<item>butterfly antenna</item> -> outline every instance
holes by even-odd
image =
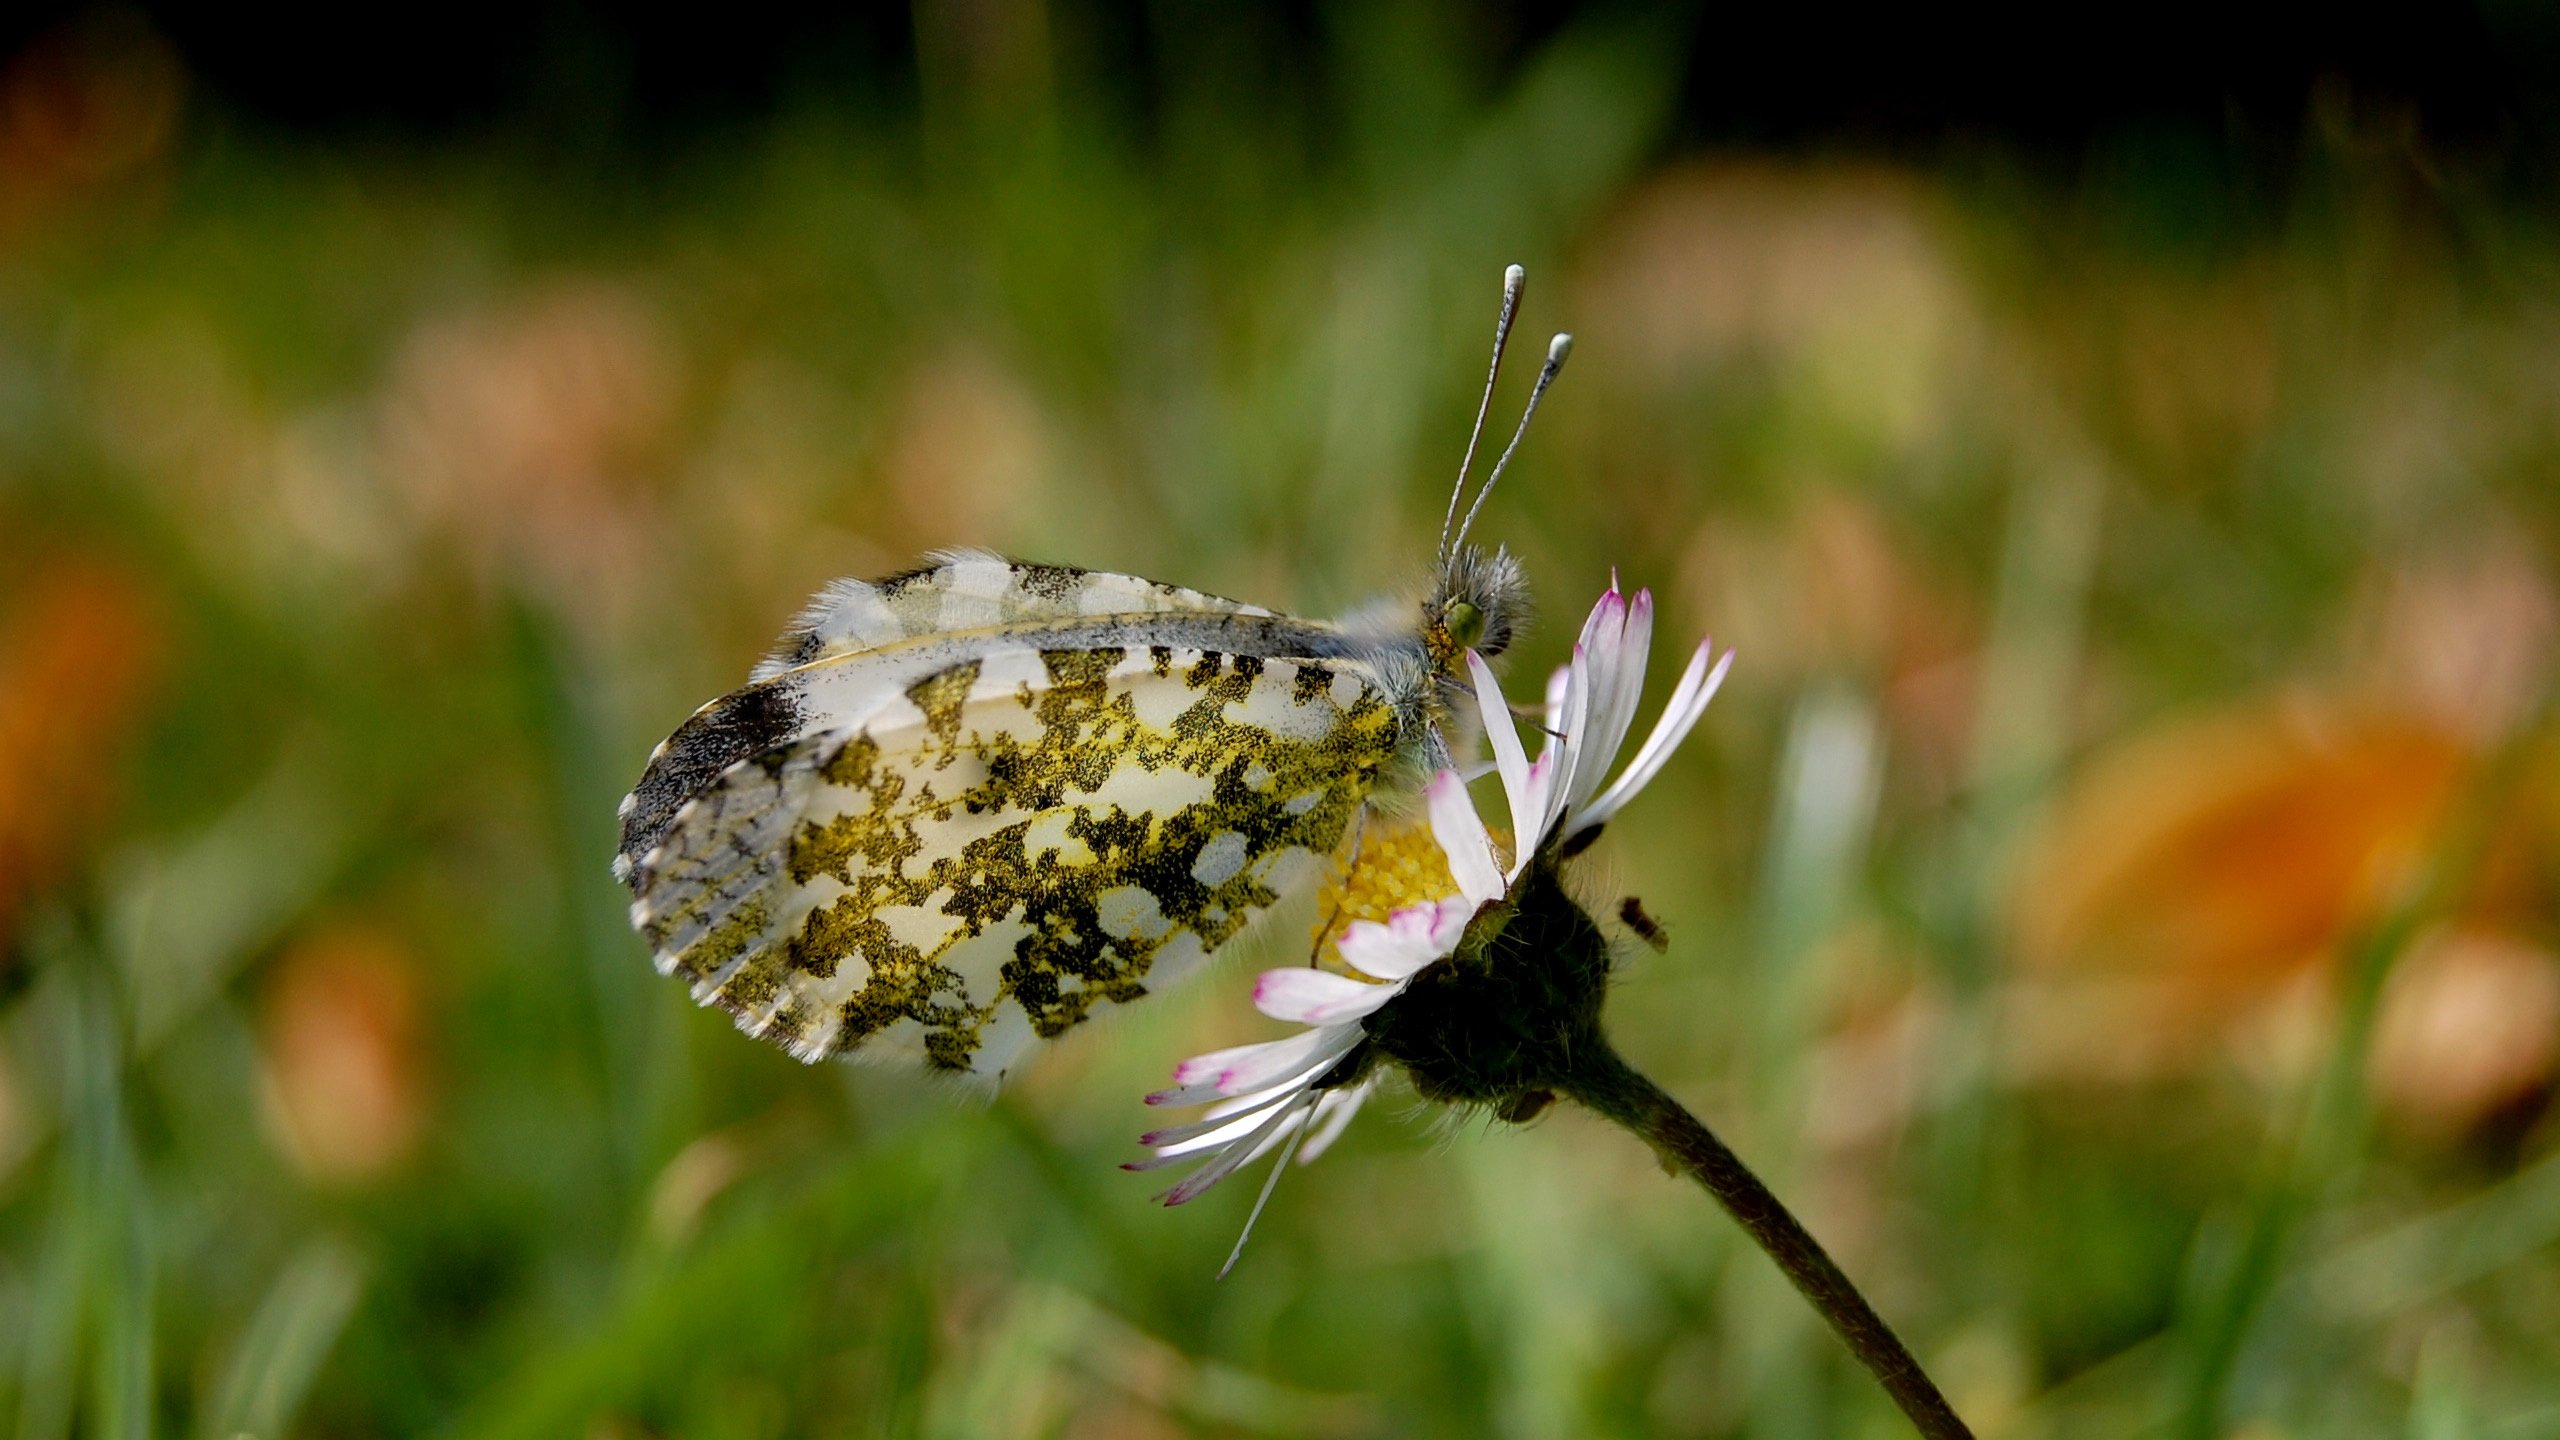
[[[1504,354],[1525,286],[1525,269],[1514,263],[1506,268],[1502,302],[1487,380],[1456,483],[1453,487],[1441,534],[1439,557],[1444,567],[1451,550],[1451,532],[1489,411]]]
[[[1571,350],[1573,337],[1567,333],[1559,333],[1553,337],[1548,348],[1547,356],[1523,413],[1508,444],[1496,462],[1458,529],[1455,539],[1444,547],[1444,554],[1454,551],[1455,547],[1463,543],[1483,505],[1514,455],[1543,396],[1560,371]]]

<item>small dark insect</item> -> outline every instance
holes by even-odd
[[[1647,912],[1638,898],[1629,896],[1622,900],[1619,913],[1620,919],[1657,953],[1668,951],[1668,934],[1661,923]]]

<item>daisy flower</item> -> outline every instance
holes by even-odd
[[[1385,1069],[1400,1070],[1424,1100],[1485,1107],[1503,1120],[1522,1121],[1561,1097],[1644,1140],[1669,1168],[1696,1181],[1775,1263],[1928,1440],[1969,1440],[1972,1435],[1907,1347],[1806,1228],[1712,1129],[1614,1051],[1600,1021],[1613,962],[1609,940],[1564,880],[1563,869],[1661,768],[1703,713],[1730,664],[1700,644],[1663,714],[1627,765],[1608,778],[1638,707],[1654,613],[1649,593],[1623,598],[1614,580],[1585,623],[1570,662],[1546,687],[1541,754],[1530,760],[1497,683],[1478,655],[1465,657],[1515,832],[1506,860],[1454,772],[1442,770],[1425,789],[1429,827],[1456,893],[1349,926],[1337,941],[1348,975],[1312,968],[1266,972],[1255,995],[1265,1013],[1306,1027],[1293,1037],[1188,1060],[1154,1103],[1215,1103],[1205,1119],[1144,1137],[1159,1153],[1133,1169],[1197,1158],[1201,1167],[1160,1198],[1187,1201],[1262,1154],[1285,1146],[1245,1225],[1248,1235],[1291,1156],[1310,1158],[1336,1137]]]
[[[1585,623],[1571,659],[1548,685],[1544,747],[1535,762],[1526,757],[1501,691],[1481,657],[1468,653],[1478,706],[1517,833],[1508,866],[1457,772],[1443,769],[1425,788],[1426,813],[1457,893],[1396,910],[1385,921],[1355,920],[1335,940],[1350,975],[1307,966],[1266,971],[1255,986],[1254,1003],[1266,1015],[1306,1027],[1288,1038],[1197,1055],[1176,1068],[1173,1087],[1146,1097],[1152,1105],[1211,1105],[1202,1119],[1140,1137],[1156,1154],[1125,1168],[1149,1169],[1195,1159],[1205,1163],[1158,1197],[1167,1205],[1184,1204],[1262,1155],[1282,1149],[1245,1225],[1248,1236],[1287,1163],[1312,1161],[1338,1137],[1378,1083],[1376,1036],[1384,1013],[1431,968],[1458,953],[1481,917],[1504,907],[1521,875],[1544,849],[1573,854],[1655,774],[1697,721],[1723,678],[1730,652],[1710,668],[1711,646],[1701,643],[1660,720],[1628,766],[1604,789],[1601,781],[1630,729],[1642,687],[1654,609],[1649,591],[1626,600],[1613,580]]]

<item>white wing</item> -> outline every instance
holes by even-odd
[[[848,722],[791,738],[738,761],[670,816],[661,840],[630,856],[634,922],[652,942],[660,969],[689,976],[696,996],[809,1061],[848,1051],[914,1055],[938,1069],[999,1077],[1031,1039],[1063,1033],[1104,1003],[1127,1003],[1176,978],[1320,873],[1398,744],[1400,720],[1356,662],[1287,661],[1171,644],[1031,647],[1016,641],[922,675]]]

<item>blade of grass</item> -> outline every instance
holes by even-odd
[[[78,1224],[80,1186],[75,1163],[67,1154],[57,1161],[53,1195],[44,1227],[48,1242],[42,1248],[25,1325],[18,1398],[18,1435],[24,1440],[61,1440],[69,1435],[74,1404],[73,1378],[78,1363],[81,1302],[86,1263],[82,1245],[86,1233]]]
[[[2327,1308],[2363,1319],[2379,1320],[2474,1281],[2560,1243],[2560,1153],[2544,1157],[2497,1184],[2442,1209],[2349,1243],[2304,1271],[2301,1282]]]
[[[2473,1382],[2457,1335],[2442,1327],[2423,1342],[2418,1359],[2407,1430],[2409,1440],[2473,1440],[2479,1431],[2470,1397]]]
[[[87,1261],[85,1310],[91,1327],[89,1419],[82,1432],[108,1440],[146,1440],[152,1431],[154,1250],[150,1201],[125,1118],[123,1025],[110,991],[112,976],[91,948],[72,955],[79,1014],[70,1051],[74,1067],[70,1151],[79,1180],[76,1210],[69,1223],[86,1232],[75,1246]]]
[[[285,1266],[259,1306],[203,1412],[201,1431],[206,1440],[226,1440],[241,1434],[266,1437],[287,1435],[325,1359],[355,1308],[362,1289],[363,1265],[352,1245],[325,1235],[306,1244]]]
[[[1755,1136],[1757,1169],[1774,1187],[1797,1189],[1812,1056],[1818,1048],[1824,987],[1823,944],[1854,911],[1876,811],[1882,759],[1874,705],[1866,694],[1843,680],[1810,691],[1790,720],[1755,918],[1753,988],[1758,1019],[1751,1049],[1758,1124]],[[1821,1411],[1829,1355],[1807,1311],[1787,1301],[1782,1278],[1758,1266],[1729,1267],[1724,1280],[1730,1313],[1752,1318],[1735,1336],[1739,1368],[1749,1385],[1748,1412],[1755,1430],[1771,1434],[1807,1433],[1824,1427]]]
[[[623,895],[610,877],[615,805],[623,787],[604,725],[597,722],[592,696],[597,688],[560,621],[533,602],[520,599],[510,610],[522,703],[549,762],[550,791],[544,831],[565,930],[559,947],[584,959],[615,1156],[627,1213],[638,1219],[643,1179],[676,1148],[672,1117],[686,1087],[674,1026],[677,1015],[629,928]]]
[[[2002,1045],[1995,984],[2000,956],[2000,918],[2009,861],[2047,803],[2070,746],[2069,710],[2087,647],[2086,625],[2112,474],[2091,442],[2057,418],[2021,422],[2008,508],[1965,780],[1964,809],[1930,885],[1949,1009],[1930,1063],[1937,1117],[1929,1160],[1930,1210],[1952,1216],[1982,1214],[2001,1124],[1990,1059]],[[2020,416],[2055,416],[2061,407],[2034,393],[2012,409]]]

